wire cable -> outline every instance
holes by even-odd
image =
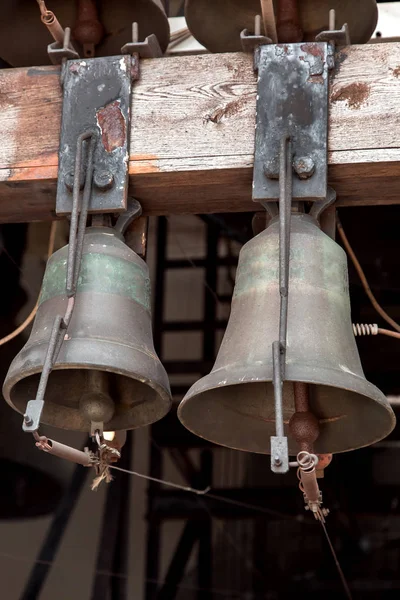
[[[398,332],[400,332],[400,325],[390,317],[377,301],[369,285],[363,270],[349,242],[338,215],[336,221],[336,223],[338,232],[347,252],[351,259],[365,291],[373,306],[380,316],[394,328]]]
[[[16,337],[26,329],[33,320],[36,315],[38,308],[39,302],[39,298],[38,298],[34,307],[28,316],[21,325],[12,332],[6,336],[0,339],[0,346],[7,343]],[[57,226],[57,222],[53,221],[51,225],[49,240],[48,246],[47,259],[52,255],[54,250],[55,238]]]
[[[342,569],[338,559],[334,548],[324,522],[321,520],[320,522],[327,540],[329,546],[336,566],[338,571],[339,576],[341,580],[346,596],[350,600],[354,600],[350,589]]]

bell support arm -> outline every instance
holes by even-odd
[[[276,473],[284,473],[289,470],[288,440],[284,433],[283,410],[283,400],[282,395],[285,372],[287,332],[289,277],[290,233],[292,181],[292,144],[288,135],[284,133],[280,144],[279,195],[279,281],[280,303],[279,334],[279,341],[274,342],[272,346],[273,360],[273,379],[275,406],[276,435],[271,437],[271,470]]]

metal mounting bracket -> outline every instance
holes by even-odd
[[[89,129],[97,133],[98,137],[93,159],[94,171],[92,192],[88,209],[90,213],[112,213],[125,211],[127,207],[129,142],[129,123],[132,83],[132,79],[138,77],[137,58],[126,55],[100,58],[67,60],[63,66],[63,104],[61,134],[59,150],[59,170],[56,205],[57,215],[71,215],[74,180],[74,171],[76,143],[82,132]],[[88,152],[85,146],[82,162],[81,185],[83,185],[85,168]]]
[[[283,135],[288,135],[293,143],[293,201],[316,201],[326,198],[327,190],[327,143],[328,121],[328,79],[329,57],[328,44],[324,42],[309,43],[264,45],[259,47],[258,66],[258,89],[256,115],[256,140],[253,179],[253,200],[259,202],[270,202],[279,200],[279,153],[280,141]]]
[[[77,59],[79,58],[79,53],[75,49],[71,42],[71,29],[67,27],[64,32],[64,37],[62,46],[59,42],[54,42],[48,45],[47,50],[48,55],[53,65],[58,65],[62,64],[64,60]]]

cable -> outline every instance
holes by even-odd
[[[0,339],[0,346],[7,343],[19,335],[23,331],[24,331],[33,320],[36,315],[38,308],[39,302],[39,298],[38,298],[34,307],[29,315],[21,325],[12,332],[6,336]],[[57,223],[56,221],[53,221],[51,225],[49,240],[48,246],[47,259],[53,254],[54,248]]]
[[[390,317],[380,305],[373,294],[367,280],[363,270],[349,242],[338,215],[336,221],[337,228],[342,241],[348,254],[349,255],[358,274],[364,289],[373,306],[383,319],[387,322],[398,332],[400,332],[400,325]]]
[[[353,597],[351,591],[344,575],[343,571],[339,562],[334,548],[325,525],[323,521],[320,521],[322,527],[325,535],[333,557],[336,566],[347,598],[349,600],[353,600]]]
[[[396,338],[396,339],[400,339],[400,333],[385,329],[378,328],[378,333],[381,334]]]

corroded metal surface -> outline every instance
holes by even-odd
[[[318,453],[335,453],[369,445],[388,435],[395,425],[394,413],[383,394],[364,377],[351,325],[346,254],[334,241],[323,233],[311,217],[303,214],[292,214],[287,347],[283,403],[285,434],[289,436],[289,450],[294,456],[298,451],[297,443],[290,437],[289,422],[295,411],[293,382],[309,383],[309,410],[318,418],[320,433],[314,444],[314,451]],[[189,391],[180,405],[178,414],[181,421],[189,430],[203,438],[228,447],[260,453],[269,453],[269,439],[275,430],[274,397],[272,383],[272,343],[279,336],[279,261],[278,246],[279,224],[276,217],[267,229],[245,245],[240,254],[230,320],[216,362],[210,374],[198,381]]]
[[[128,56],[116,56],[108,58],[100,58],[87,60],[81,59],[68,61],[65,65],[63,73],[63,107],[61,137],[59,151],[59,173],[57,191],[56,213],[63,215],[70,213],[72,206],[72,197],[70,181],[74,174],[74,168],[76,139],[83,130],[91,129],[99,134],[95,151],[94,160],[95,169],[94,178],[95,185],[92,190],[89,212],[112,212],[125,210],[127,205],[129,134],[129,120],[131,93],[131,62],[136,60]]]
[[[302,44],[289,44],[267,45],[260,47],[258,62],[258,85],[255,152],[253,180],[253,200],[258,201],[276,200],[279,196],[279,184],[277,180],[279,165],[279,146],[282,135],[287,134],[293,139],[293,161],[297,176],[293,180],[293,200],[318,200],[326,197],[327,189],[327,145],[328,123],[328,78],[327,43],[304,43]]]
[[[93,227],[87,230],[84,240],[82,267],[79,277],[74,309],[68,329],[47,385],[42,422],[62,428],[89,432],[90,423],[81,409],[81,400],[93,387],[93,371],[102,372],[106,375],[102,380],[102,392],[112,398],[115,406],[114,414],[104,427],[109,430],[131,429],[152,423],[165,415],[169,410],[171,401],[167,375],[154,350],[151,327],[149,274],[147,264],[124,244],[120,235],[110,228]],[[64,247],[51,257],[45,275],[40,303],[29,340],[11,364],[3,389],[6,400],[14,408],[23,414],[28,401],[35,397],[49,342],[49,338],[55,316],[64,313],[67,302],[65,290],[65,277],[68,247]]]

